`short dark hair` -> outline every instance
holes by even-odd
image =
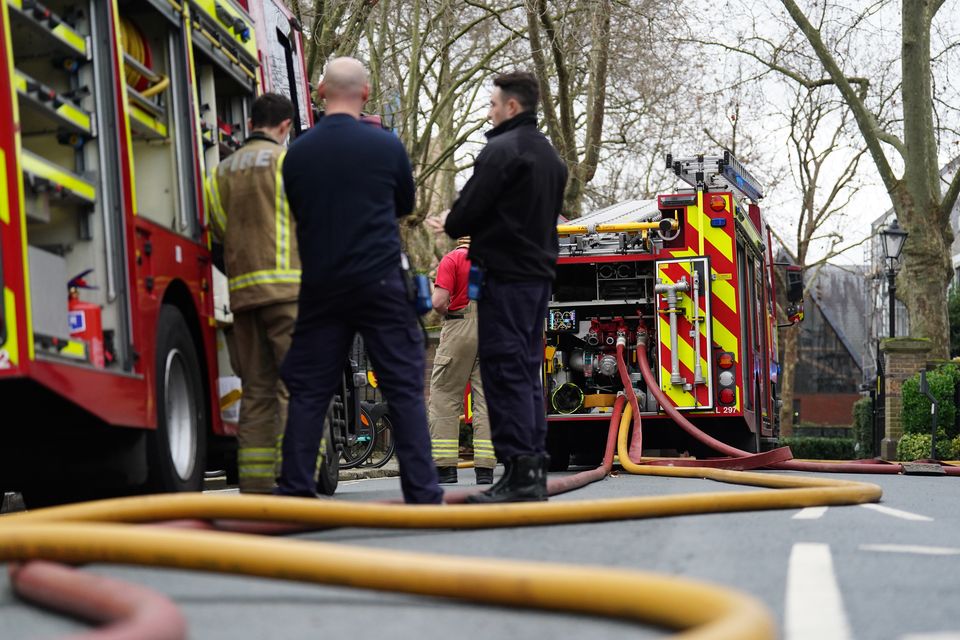
[[[293,105],[289,99],[276,93],[266,93],[256,98],[251,109],[251,124],[254,129],[277,126],[285,120],[293,118]]]
[[[535,75],[529,72],[518,71],[499,75],[493,81],[495,86],[500,88],[502,92],[517,100],[523,111],[535,111],[540,97],[539,83]]]

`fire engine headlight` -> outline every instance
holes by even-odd
[[[727,370],[720,373],[718,378],[720,386],[727,387],[734,385],[734,375],[732,371]]]

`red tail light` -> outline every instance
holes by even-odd
[[[730,388],[720,390],[719,395],[719,399],[720,403],[728,405],[734,404],[736,398],[734,389],[728,389]]]
[[[728,369],[732,367],[735,363],[733,354],[728,352],[723,352],[718,357],[718,366],[722,369]]]

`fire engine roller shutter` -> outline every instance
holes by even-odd
[[[672,344],[670,324],[670,316],[674,314],[669,310],[667,293],[658,293],[656,298],[657,308],[658,362],[660,387],[679,409],[708,409],[713,407],[712,325],[710,261],[704,257],[656,261],[656,282],[661,285],[675,285],[683,281],[689,284],[689,290],[678,292],[676,315],[677,329],[677,345]],[[694,384],[696,349],[693,334],[697,318],[700,324],[697,335],[700,345],[700,366],[703,382],[699,384]],[[678,356],[679,370],[682,381],[676,384],[671,381],[672,353],[676,348]],[[695,276],[699,281],[699,290],[695,293],[693,287]],[[694,314],[694,296],[698,297],[698,313]]]

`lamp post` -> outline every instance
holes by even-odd
[[[889,332],[891,339],[896,333],[895,310],[895,298],[896,288],[895,279],[898,271],[900,255],[907,236],[908,232],[899,226],[898,222],[895,218],[891,223],[879,231],[887,269],[886,274],[888,281],[889,303]]]

